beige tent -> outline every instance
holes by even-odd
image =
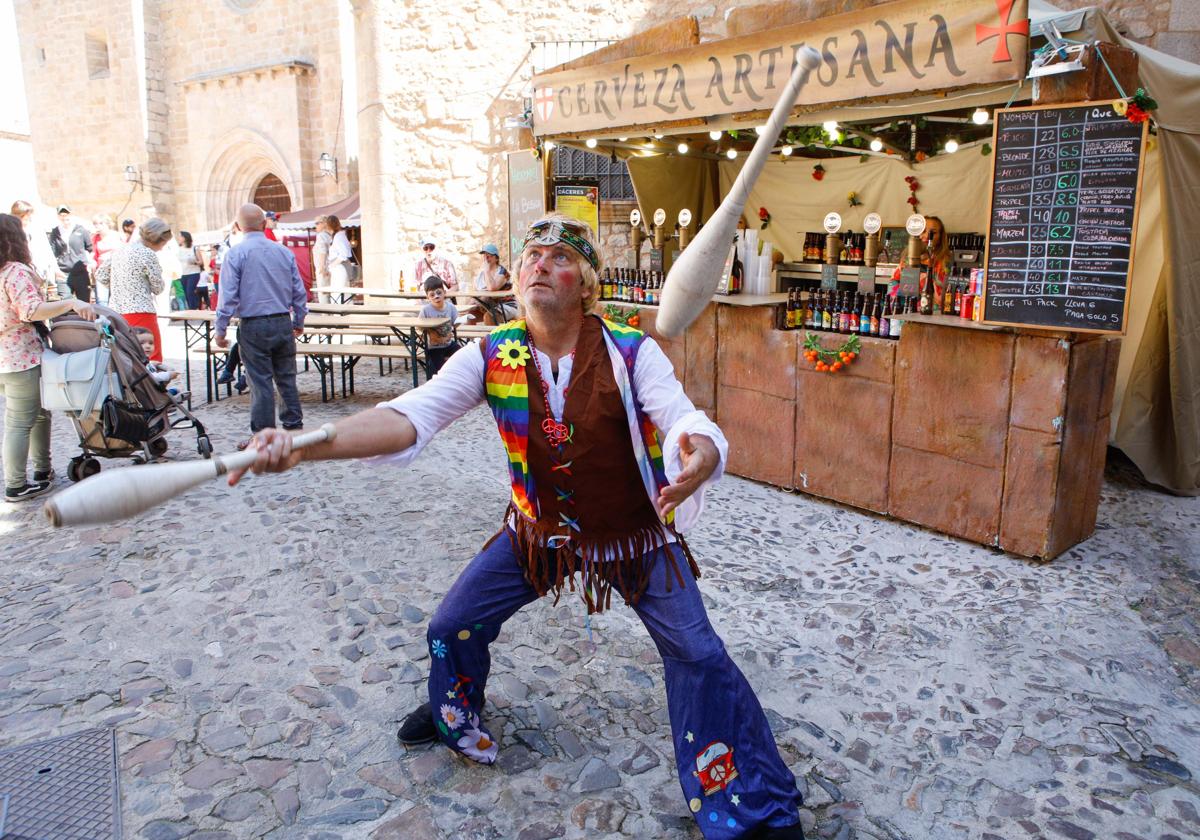
[[[1064,35],[1074,41],[1108,40],[1138,52],[1141,84],[1158,100],[1158,138],[1151,138],[1145,162],[1127,328],[1117,378],[1112,442],[1132,458],[1149,480],[1179,494],[1200,495],[1200,238],[1187,232],[1200,229],[1200,67],[1124,39],[1097,8],[1064,13],[1035,1],[1030,12],[1035,32],[1050,19]],[[806,219],[816,224],[830,208],[843,213],[845,227],[861,231],[862,216],[874,209],[884,215],[885,225],[900,225],[910,211],[904,175],[918,176],[922,212],[938,214],[951,231],[987,231],[990,159],[977,144],[915,164],[888,158],[822,160],[826,175],[818,186],[811,178],[812,161],[797,157],[769,161],[747,204],[748,217],[767,206],[774,219]],[[741,162],[716,162],[690,157],[632,156],[627,161],[642,211],[663,207],[672,219],[683,206],[706,219],[736,176]],[[922,96],[804,115],[805,124],[818,124],[826,120],[887,120],[894,117],[979,106],[1000,106],[1029,98],[1029,89],[1010,84],[938,97]],[[803,235],[791,225],[773,224],[764,234],[789,259],[799,258]],[[855,191],[864,204],[851,209],[844,196]]]

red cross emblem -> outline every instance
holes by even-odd
[[[1029,37],[1029,19],[1023,19],[1014,23],[1008,23],[1015,0],[995,0],[1002,26],[995,27],[976,24],[977,45],[992,38],[997,38],[998,42],[992,59],[993,63],[1008,62],[1012,60],[1007,43],[1007,36],[1011,34],[1019,34]]]
[[[554,92],[552,88],[547,87],[538,90],[535,99],[535,105],[539,121],[544,122],[548,122],[554,110]]]

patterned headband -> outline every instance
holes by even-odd
[[[548,246],[561,243],[570,247],[576,251],[587,260],[594,270],[599,270],[599,258],[591,244],[582,236],[571,230],[559,220],[551,220],[533,224],[524,239],[524,246],[534,243],[541,245]]]

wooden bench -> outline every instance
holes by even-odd
[[[354,369],[360,359],[368,358],[391,362],[402,360],[407,363],[412,353],[406,346],[372,343],[322,343],[296,342],[296,355],[312,362],[321,377],[322,402],[327,402],[332,396],[336,396],[336,381],[333,360],[340,359],[341,391],[343,397],[354,392]],[[209,347],[210,357],[228,356],[229,350],[213,344]],[[418,362],[424,365],[424,352],[418,351]],[[389,330],[385,337],[394,337]]]

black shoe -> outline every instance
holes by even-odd
[[[33,484],[27,483],[23,486],[18,488],[6,488],[5,495],[5,501],[11,503],[25,501],[41,495],[47,492],[51,489],[51,485],[49,481],[35,481]]]
[[[439,735],[434,722],[432,708],[429,703],[424,703],[408,715],[397,733],[397,737],[401,744],[408,746],[414,746],[435,741]]]
[[[246,380],[244,376],[239,376],[236,384],[235,389],[239,395],[243,394],[248,388]]]
[[[233,371],[226,369],[219,374],[216,380],[216,384],[221,385],[227,385],[233,382]]]
[[[297,425],[283,425],[282,428],[288,431],[296,431],[303,430],[304,427],[302,423]]]
[[[56,477],[56,473],[53,468],[43,471],[35,470],[33,474],[34,482],[37,483],[45,482],[49,483]]]
[[[795,823],[794,825],[780,828],[774,828],[766,826],[761,826],[748,836],[753,840],[804,840],[804,835],[800,823]]]

